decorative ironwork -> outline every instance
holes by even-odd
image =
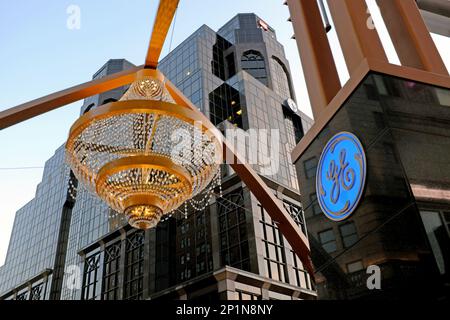
[[[17,295],[16,300],[28,300],[28,292],[24,292],[22,293]]]
[[[219,221],[221,260],[222,265],[228,265],[245,270],[250,270],[249,259],[249,255],[248,238],[246,220],[246,214],[244,206],[244,199],[243,190],[240,189],[225,195],[217,201]]]
[[[82,293],[82,300],[91,300],[98,299],[99,295],[100,287],[100,279],[99,281],[100,275],[100,253],[96,253],[91,256],[86,258],[85,262],[83,282]]]
[[[301,207],[286,201],[283,201],[283,205],[294,221],[301,229],[304,234],[306,234],[306,229],[304,219],[303,211]]]
[[[44,297],[40,296],[42,295],[43,284],[39,284],[31,288],[30,296],[31,300],[40,300]]]
[[[104,256],[103,283],[103,287],[102,292],[103,300],[117,300],[119,297],[119,283],[120,265],[121,249],[122,247],[120,242],[109,246],[105,249]]]
[[[144,242],[145,236],[143,231],[137,231],[129,237],[126,241],[125,273],[124,299],[131,300],[143,300],[143,281],[144,253]]]

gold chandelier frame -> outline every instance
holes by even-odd
[[[162,48],[180,0],[160,0],[144,65],[133,68],[84,83],[40,98],[0,112],[0,131],[11,126],[74,102],[129,84],[145,75],[150,75],[163,82],[166,89],[175,102],[175,105],[169,105],[163,102],[151,101],[151,108],[163,114],[175,114],[189,122],[202,122],[202,130],[215,139],[219,139],[223,148],[223,157],[238,175],[269,214],[301,260],[305,269],[313,276],[314,272],[310,256],[309,241],[286,210],[281,202],[267,186],[261,177],[243,159],[204,114],[199,111],[164,75],[157,70],[158,63]],[[120,101],[113,104],[106,104],[90,111],[78,119],[70,130],[69,136],[78,132],[91,121],[103,117],[106,113],[123,112],[123,110],[141,111],[138,106],[144,108],[149,105],[144,100],[140,102],[134,101],[132,105],[126,101]],[[131,207],[136,204],[144,202],[149,202],[163,206],[160,200],[136,196],[135,198],[127,200],[127,205]],[[145,169],[157,165],[161,159],[151,158],[140,159]],[[127,157],[118,164],[126,168],[131,165],[135,168],[137,159],[131,160]],[[114,171],[112,165],[101,169],[100,174],[101,178]],[[177,173],[184,172],[174,164],[165,162],[165,167],[174,168]],[[126,150],[117,150],[117,152],[126,152]]]

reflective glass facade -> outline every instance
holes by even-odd
[[[56,151],[54,156],[47,161],[45,165],[42,182],[37,186],[36,197],[17,212],[13,226],[12,234],[5,263],[1,268],[0,294],[16,287],[22,288],[17,293],[21,299],[44,299],[50,297],[51,281],[58,270],[58,260],[62,258],[57,255],[61,226],[66,216],[70,214],[70,210],[64,210],[72,200],[67,192],[69,183],[70,171],[64,162],[64,150],[62,146]],[[27,292],[22,295],[22,291]]]
[[[296,163],[313,256],[313,261],[318,271],[317,280],[319,298],[372,298],[395,299],[416,298],[419,294],[423,298],[430,299],[448,297],[449,269],[449,234],[448,223],[450,204],[450,135],[450,91],[381,74],[369,74],[302,155]],[[325,144],[338,132],[349,131],[359,138],[365,150],[367,161],[367,182],[362,198],[355,212],[346,220],[339,222],[331,221],[321,212],[317,202],[315,168]],[[368,276],[367,268],[372,265],[380,266],[381,290],[369,290],[367,283]]]

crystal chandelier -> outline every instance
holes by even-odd
[[[141,229],[147,229],[155,226],[164,215],[168,215],[187,201],[198,195],[220,176],[220,166],[222,155],[222,145],[219,137],[198,120],[196,114],[187,107],[177,105],[165,87],[164,76],[157,70],[145,69],[137,73],[136,80],[119,101],[106,104],[93,109],[80,117],[71,128],[66,146],[66,158],[77,179],[90,191],[96,194],[113,209],[125,214],[131,226]]]

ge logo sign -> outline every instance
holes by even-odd
[[[340,221],[345,219],[353,213],[357,206],[361,198],[364,189],[366,176],[366,157],[361,143],[355,135],[347,132],[341,132],[333,137],[327,144],[323,151],[318,165],[316,179],[316,189],[319,204],[324,214],[329,218],[335,221]]]

